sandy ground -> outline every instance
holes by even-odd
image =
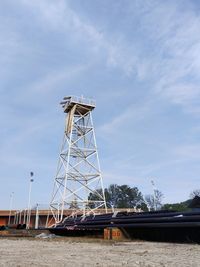
[[[133,242],[110,242],[90,240],[85,240],[80,242],[76,239],[55,239],[49,240],[27,239],[12,239],[0,238],[0,266],[70,266],[74,267],[79,266],[130,266],[153,267],[162,266],[184,267],[192,266],[196,267],[200,266],[200,245],[186,244],[175,244],[131,241]]]

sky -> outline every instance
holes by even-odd
[[[10,195],[14,191],[13,208],[20,209],[27,207],[30,171],[34,171],[34,181],[32,185],[31,203],[48,204],[50,200],[63,133],[65,116],[59,104],[63,97],[72,95],[95,99],[96,107],[93,114],[100,161],[105,187],[113,183],[137,186],[143,194],[153,194],[151,179],[164,195],[163,203],[171,203],[187,200],[192,190],[200,188],[200,43],[200,1],[174,0],[163,1],[159,0],[52,0],[0,0],[0,183],[0,209],[8,209],[10,204]]]

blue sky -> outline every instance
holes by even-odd
[[[0,4],[0,124],[0,179],[1,183],[0,200],[0,208],[8,208],[10,192],[14,191],[14,208],[22,208],[27,205],[28,199],[29,171],[34,171],[35,175],[32,194],[32,203],[49,203],[64,126],[64,115],[59,103],[63,96],[74,95],[96,98],[97,106],[93,115],[96,128],[97,142],[105,186],[112,183],[125,184],[139,187],[143,194],[152,193],[151,178],[164,195],[164,202],[172,202],[186,200],[193,189],[200,188],[200,73],[200,6],[198,1],[180,1],[98,0],[68,0],[33,0],[2,0]]]

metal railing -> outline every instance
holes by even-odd
[[[84,96],[80,97],[74,96],[70,96],[68,97],[64,97],[64,100],[68,100],[70,102],[78,103],[87,105],[94,106],[95,108],[96,104],[95,100],[86,98],[82,97]]]

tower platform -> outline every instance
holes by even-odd
[[[80,114],[84,115],[85,114],[89,111],[91,111],[95,108],[96,104],[94,100],[90,99],[87,99],[82,97],[70,96],[66,96],[68,97],[64,97],[62,102],[60,103],[62,106],[64,110],[64,113],[68,113],[76,104],[76,110],[75,108],[74,114]]]

